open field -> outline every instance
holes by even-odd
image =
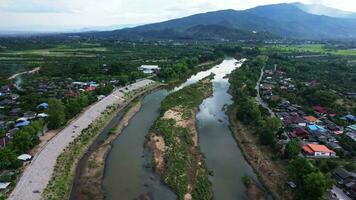
[[[95,57],[96,52],[103,52],[108,50],[104,47],[83,48],[65,48],[61,47],[59,48],[38,49],[27,50],[15,51],[11,51],[0,53],[0,56],[19,56],[28,55],[45,56],[64,57],[69,57],[73,56],[80,57]]]
[[[279,45],[274,45],[264,46],[261,50],[266,52],[271,50],[274,51],[291,54],[294,53],[300,53],[319,54],[326,54],[344,56],[356,56],[356,50],[354,49],[334,49],[328,48],[323,44],[313,44],[293,45],[286,45],[283,44]]]

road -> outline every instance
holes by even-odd
[[[37,67],[33,69],[32,70],[19,73],[14,74],[7,79],[10,80],[11,80],[16,78],[17,76],[25,74],[31,74],[37,72],[42,68],[39,67]]]
[[[24,171],[18,183],[8,199],[13,200],[40,200],[42,193],[51,178],[54,167],[56,163],[56,159],[67,146],[71,142],[80,135],[81,131],[89,125],[101,115],[101,114],[107,107],[116,103],[124,103],[124,92],[120,91],[126,91],[126,92],[141,88],[153,83],[151,80],[145,79],[125,87],[117,89],[111,94],[100,101],[91,106],[82,114],[61,131],[44,146],[42,148],[34,157],[34,158]]]
[[[264,66],[261,70],[260,76],[255,88],[257,92],[256,100],[263,106],[261,107],[263,107],[269,111],[270,115],[274,117],[275,115],[275,114],[269,107],[267,103],[263,101],[260,95],[260,84],[262,80],[264,73],[264,68],[265,68]]]

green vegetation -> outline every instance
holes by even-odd
[[[65,107],[61,101],[56,99],[50,99],[48,104],[49,106],[48,112],[49,116],[48,119],[50,128],[58,128],[65,123]]]
[[[184,199],[185,194],[190,194],[195,199],[203,199],[207,200],[212,198],[212,193],[211,184],[208,178],[208,172],[205,166],[203,158],[198,148],[193,141],[193,132],[196,127],[185,127],[176,124],[176,121],[172,119],[165,119],[161,117],[154,124],[151,129],[151,138],[153,135],[162,137],[167,148],[164,153],[164,169],[160,172],[162,180],[175,191],[179,199]],[[177,111],[183,115],[184,120],[195,120],[194,112],[204,99],[210,95],[212,91],[212,85],[209,78],[170,94],[166,98],[161,104],[161,110],[162,116],[166,111],[171,110]]]
[[[299,140],[297,139],[293,139],[286,145],[285,156],[287,158],[295,158],[300,153],[301,149],[299,142]]]
[[[31,125],[24,128],[18,131],[15,135],[12,141],[4,148],[0,149],[0,170],[9,169],[18,168],[21,164],[17,158],[17,156],[21,154],[26,153],[37,144],[38,144],[38,133],[42,133],[43,125],[43,121],[39,120],[40,121],[34,121]]]
[[[330,174],[325,175],[312,165],[307,159],[303,158],[296,158],[290,162],[289,166],[289,170],[291,178],[296,182],[297,188],[295,195],[295,199],[305,200],[322,199],[323,194],[326,190],[331,188],[334,182],[333,181]]]

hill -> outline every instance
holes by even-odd
[[[276,4],[257,7],[245,10],[223,10],[198,14],[182,18],[125,29],[106,32],[90,33],[99,36],[103,36],[128,39],[155,39],[159,38],[162,39],[166,38],[175,39],[221,39],[237,40],[246,39],[268,39],[278,37],[297,39],[339,39],[356,38],[356,19],[350,18],[333,17],[322,15],[313,14],[309,12],[298,3],[290,4]]]

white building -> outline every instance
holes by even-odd
[[[151,74],[159,72],[160,69],[158,65],[141,65],[138,69],[138,70],[143,71],[144,74]]]

